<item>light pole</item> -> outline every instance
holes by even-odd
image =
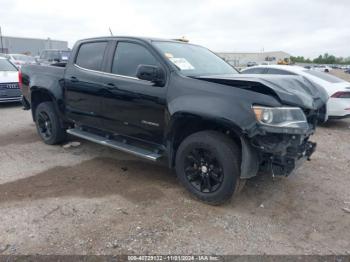
[[[4,49],[3,46],[3,39],[2,35],[1,26],[0,27],[0,34],[1,48],[1,52],[2,54]]]

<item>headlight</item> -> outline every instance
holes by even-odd
[[[256,117],[257,121],[264,126],[281,128],[290,129],[304,129],[302,130],[308,129],[308,125],[307,120],[305,115],[301,109],[297,107],[273,107],[253,106],[252,108]]]

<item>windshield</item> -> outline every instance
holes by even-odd
[[[319,78],[325,81],[332,83],[338,83],[343,82],[345,81],[341,79],[332,75],[330,75],[327,73],[322,72],[314,70],[304,70],[304,72],[311,75]]]
[[[17,71],[17,68],[11,63],[9,61],[5,59],[0,59],[0,71]]]
[[[31,62],[35,62],[35,59],[32,57],[24,55],[12,55],[12,57],[16,60],[22,61],[30,63]]]
[[[234,68],[224,61],[219,57],[207,49],[203,47],[184,43],[168,42],[162,41],[155,41],[154,44],[164,55],[168,59],[181,71],[181,73],[187,76],[205,76],[212,75],[235,74],[239,74]]]

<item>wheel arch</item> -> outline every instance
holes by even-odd
[[[226,119],[222,119],[208,115],[200,115],[190,112],[178,112],[173,114],[169,123],[166,137],[167,141],[168,155],[168,163],[169,167],[173,168],[175,164],[175,159],[178,147],[185,138],[194,133],[206,130],[211,130],[223,133],[230,137],[237,145],[241,151],[241,178],[249,178],[255,176],[258,170],[259,164],[257,152],[251,145],[243,130],[235,123]]]
[[[33,121],[35,121],[35,113],[38,105],[43,102],[54,102],[55,109],[59,112],[55,97],[49,90],[42,88],[34,86],[31,89],[31,98],[30,96],[31,102],[31,108]]]
[[[63,111],[64,104],[62,99],[57,99],[57,98],[54,93],[53,93],[49,90],[45,88],[34,86],[31,87],[30,97],[33,121],[35,121],[35,112],[39,104],[43,102],[53,102],[54,107],[58,115],[62,126],[66,126],[66,121],[64,116]]]

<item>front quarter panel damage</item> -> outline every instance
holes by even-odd
[[[274,175],[289,175],[303,159],[308,159],[315,149],[315,143],[309,142],[309,137],[314,131],[317,121],[317,109],[308,108],[303,107],[306,103],[299,105],[289,104],[281,100],[280,93],[288,93],[288,99],[292,100],[293,94],[281,88],[274,88],[270,89],[261,87],[268,81],[257,83],[250,82],[254,79],[226,79],[223,81],[214,78],[200,79],[192,78],[174,77],[170,86],[176,87],[167,91],[168,110],[170,118],[174,115],[180,112],[203,116],[203,118],[220,119],[238,128],[242,150],[241,175],[242,179],[250,178],[254,176],[260,171],[267,171]],[[269,107],[294,106],[299,106],[306,112],[310,112],[306,115],[309,126],[309,129],[299,133],[277,130],[264,129],[257,121],[252,109],[252,105],[261,105]],[[296,104],[299,100],[294,98]],[[240,84],[236,87],[234,84]],[[287,98],[286,94],[283,98]]]

